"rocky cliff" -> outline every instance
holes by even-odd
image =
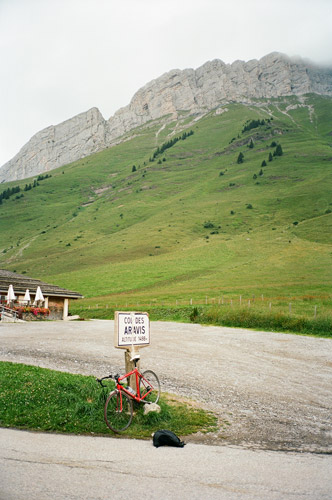
[[[22,179],[54,169],[91,154],[107,147],[107,143],[105,133],[108,125],[97,108],[93,108],[88,111],[80,114],[56,126],[50,126],[35,134],[13,159],[6,163],[0,170],[0,182]]]
[[[120,109],[106,122],[97,108],[93,108],[56,126],[51,126],[36,134],[20,151],[15,157],[0,168],[0,182],[22,179],[56,168],[111,146],[126,132],[149,121],[166,116],[176,120],[180,111],[186,111],[192,114],[207,112],[221,104],[229,102],[250,102],[250,99],[269,98],[310,93],[332,95],[332,69],[317,67],[300,59],[292,59],[283,54],[273,53],[260,59],[247,62],[237,61],[228,65],[219,60],[210,61],[197,69],[173,70],[148,83],[135,94],[128,106]]]

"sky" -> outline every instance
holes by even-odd
[[[0,166],[12,158],[33,135],[47,126],[54,125],[96,106],[107,120],[120,108],[127,105],[137,90],[148,82],[173,69],[197,68],[209,60],[220,59],[227,63],[242,60],[258,59],[274,51],[282,52],[290,56],[299,56],[318,64],[332,66],[332,0],[78,0],[0,0]]]

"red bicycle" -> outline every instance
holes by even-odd
[[[117,374],[115,376],[109,375],[97,380],[102,387],[108,387],[102,381],[108,379],[114,379],[116,383],[116,387],[107,397],[104,409],[104,416],[107,426],[116,433],[120,433],[129,427],[133,418],[133,401],[146,404],[157,403],[160,396],[160,383],[156,374],[152,370],[147,370],[142,373],[138,371],[135,361],[135,368],[130,372],[121,376]],[[123,385],[124,380],[133,375],[135,375],[136,389],[136,393],[132,388],[127,385]]]

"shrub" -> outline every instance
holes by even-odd
[[[189,317],[191,322],[195,322],[194,323],[198,321],[199,316],[199,312],[197,307],[194,307]]]

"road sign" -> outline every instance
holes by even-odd
[[[114,343],[115,347],[128,349],[131,346],[138,346],[142,347],[150,345],[150,326],[148,313],[142,312],[127,312],[115,311],[114,322]]]

